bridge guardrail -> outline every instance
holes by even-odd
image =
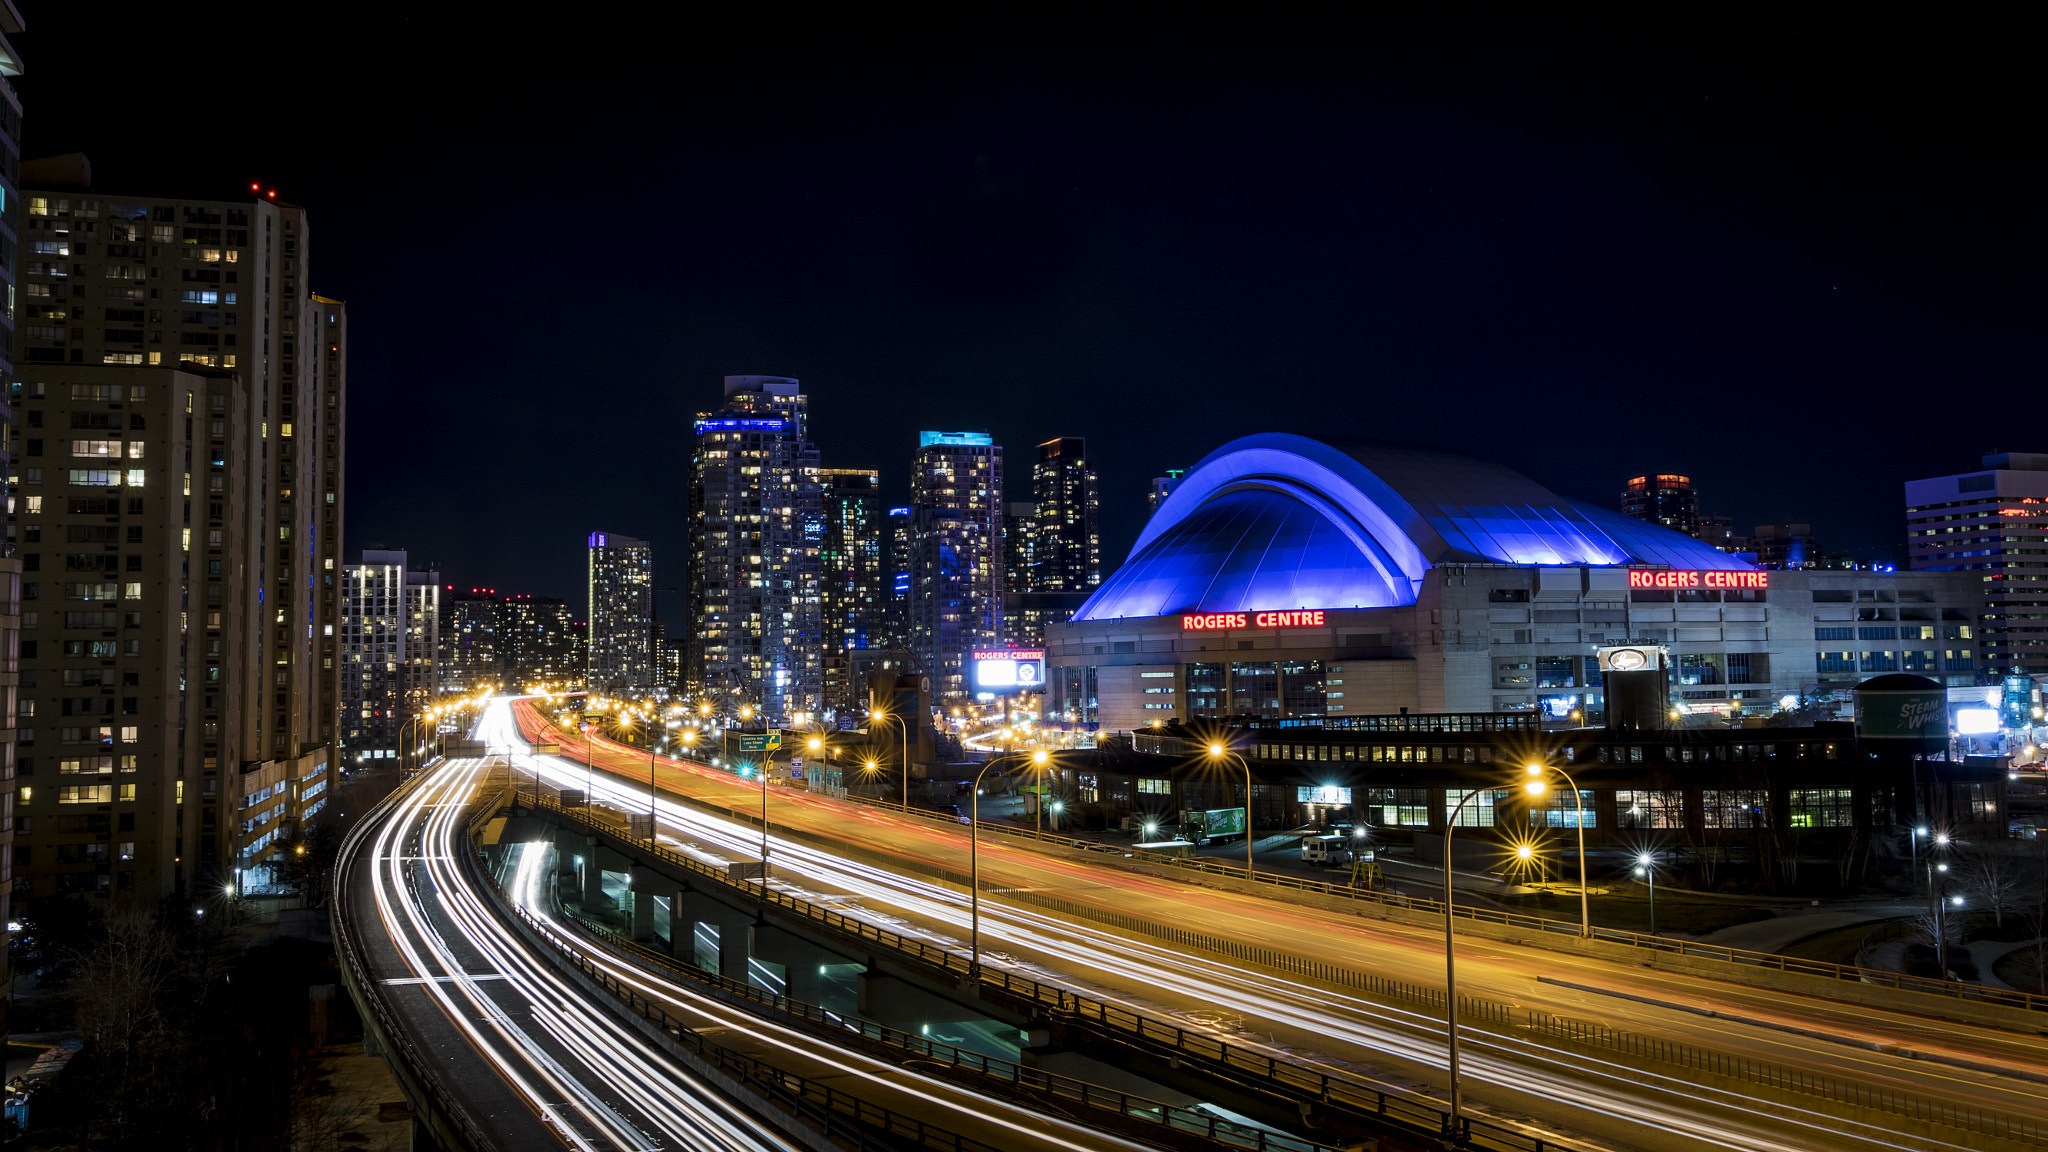
[[[2048,1012],[2048,996],[1885,970],[1676,939],[1595,926],[1592,939],[1663,954],[1876,985],[2038,1012]],[[1215,875],[1272,888],[1316,893],[1321,895],[1442,916],[1445,908],[1441,900],[1373,891],[1343,884],[1257,871],[1219,861],[1140,850],[1132,845],[1116,844],[982,821],[981,831],[1083,851],[1143,860],[1150,864]],[[1554,935],[1579,936],[1579,923],[1468,905],[1454,905],[1453,918]],[[963,819],[894,802],[848,794],[841,799],[944,824],[966,824]],[[696,760],[676,761],[709,768]]]

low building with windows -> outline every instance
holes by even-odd
[[[1188,472],[1161,503],[1128,558],[1068,622],[1047,625],[1047,718],[1136,731],[1171,719],[1312,720],[1401,713],[1498,713],[1561,729],[1598,721],[1607,704],[1594,649],[1623,641],[1656,642],[1671,654],[1673,711],[1720,724],[1779,711],[1789,696],[1797,706],[1847,709],[1847,689],[1874,674],[1911,671],[1955,686],[1977,684],[1982,585],[1973,572],[1769,571],[1673,530],[1556,494],[1499,465],[1419,449],[1326,437],[1262,434],[1227,443]]]

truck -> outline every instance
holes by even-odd
[[[1247,813],[1244,807],[1210,810],[1182,810],[1179,816],[1178,830],[1180,837],[1198,846],[1211,840],[1227,841],[1247,836]]]

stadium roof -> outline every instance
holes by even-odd
[[[1749,570],[1755,567],[1689,536],[1603,508],[1567,499],[1500,465],[1422,449],[1340,438],[1271,433],[1233,440],[1196,464],[1154,514],[1125,562],[1080,609],[1077,620],[1159,616],[1182,613],[1412,605],[1427,571],[1439,564],[1593,565],[1655,564],[1687,569]]]

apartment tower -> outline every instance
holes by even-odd
[[[653,567],[651,547],[646,541],[597,531],[588,537],[588,600],[590,619],[587,683],[591,691],[617,695],[638,696],[650,690],[654,682],[652,639],[653,595]]]
[[[1002,644],[1004,602],[1002,451],[986,433],[922,431],[912,473],[912,552],[909,618],[911,647],[933,679],[934,691],[943,699],[961,699],[968,693],[964,664],[971,649]]]
[[[86,158],[76,155],[23,165],[22,324],[15,335],[22,425],[15,519],[35,625],[24,615],[24,696],[38,740],[19,838],[30,893],[133,891],[144,897],[272,885],[271,864],[330,794],[339,691],[335,668],[346,400],[346,306],[307,289],[311,237],[307,213],[262,187],[214,201],[94,193]]]
[[[807,399],[794,378],[749,375],[725,377],[723,408],[697,415],[691,477],[689,601],[694,612],[685,680],[722,699],[755,706],[772,722],[787,723],[822,709],[826,638],[821,567],[827,531],[817,447],[807,439]]]

